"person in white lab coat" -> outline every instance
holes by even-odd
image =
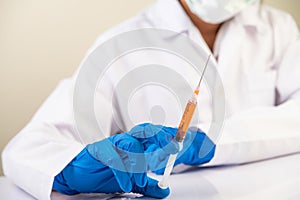
[[[216,148],[211,150],[209,159],[192,162],[179,161],[178,166],[206,163],[205,165],[225,165],[246,163],[300,152],[300,58],[299,54],[300,50],[299,31],[296,24],[290,15],[255,1],[231,0],[223,1],[230,4],[241,3],[229,12],[224,11],[224,6],[217,1],[179,0],[159,0],[139,15],[100,36],[88,53],[86,59],[107,39],[122,32],[143,28],[154,28],[171,30],[188,36],[207,52],[213,54],[217,68],[222,80],[226,97],[226,117],[221,137],[212,143],[216,143]],[[78,192],[127,192],[132,191],[159,198],[167,196],[169,191],[155,187],[156,182],[148,178],[145,173],[136,174],[128,172],[118,172],[106,167],[105,163],[108,157],[101,157],[101,151],[105,152],[108,148],[100,148],[105,140],[93,141],[87,149],[77,136],[73,115],[72,96],[77,74],[72,77],[62,81],[38,111],[30,122],[6,147],[2,154],[4,174],[20,187],[38,199],[49,199],[52,188],[67,194],[74,194]],[[129,151],[142,153],[147,150],[141,141],[134,138],[134,131],[129,131],[132,127],[121,114],[119,117],[124,121],[122,129],[131,134],[121,134],[108,138],[119,147]],[[200,100],[201,121],[205,124],[210,120],[211,106],[209,100]],[[151,120],[137,104],[132,108],[140,111],[132,114],[136,125]],[[104,129],[107,136],[120,132],[112,122],[113,114],[109,113],[103,123],[109,128]],[[164,125],[176,127],[181,113],[177,111],[173,111],[174,118],[168,119]],[[177,130],[163,126],[158,133],[169,137]],[[92,182],[88,173],[95,174],[99,182]],[[149,91],[147,104],[156,99]],[[194,135],[206,137],[202,131],[194,131]],[[176,65],[177,60],[169,59],[169,66]],[[132,144],[137,148],[125,147],[120,144]],[[77,177],[76,172],[87,182],[79,183],[81,179]],[[168,100],[162,96],[159,101],[163,104]],[[191,153],[188,149],[185,153],[188,160]],[[103,105],[98,105],[100,111],[105,109]],[[153,144],[158,145],[159,141],[153,140]],[[152,129],[158,126],[148,124]],[[204,124],[201,130],[207,131]],[[86,184],[90,187],[81,188]],[[201,146],[201,142],[195,145]],[[116,110],[121,109],[116,106]]]

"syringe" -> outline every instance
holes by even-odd
[[[183,147],[183,142],[186,135],[186,132],[188,129],[197,105],[197,97],[199,93],[200,87],[200,85],[204,76],[205,71],[209,63],[209,62],[211,55],[209,55],[203,71],[199,82],[192,96],[189,100],[186,106],[182,117],[176,134],[175,139],[179,144],[179,151],[181,151]],[[169,158],[162,178],[159,182],[158,185],[160,188],[164,189],[168,188],[168,179],[171,173],[175,163],[178,153],[174,154],[171,154]]]

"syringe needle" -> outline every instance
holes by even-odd
[[[199,90],[200,86],[204,76],[205,72],[210,60],[211,54],[210,54],[207,59],[205,66],[201,75],[201,77],[197,86],[196,89]]]
[[[199,93],[200,87],[202,80],[204,77],[205,72],[207,67],[208,66],[211,55],[211,53],[208,57],[208,58],[204,67],[203,72],[202,71],[201,77],[197,86],[195,90],[194,89],[194,94],[197,96]]]

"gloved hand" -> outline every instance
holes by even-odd
[[[170,154],[168,148],[173,147],[175,142],[174,139],[178,128],[173,128],[157,125],[146,123],[147,124],[142,124],[135,127],[128,132],[128,134],[136,138],[143,144],[148,167],[152,171],[158,174],[163,174],[166,165]],[[183,149],[179,153],[175,163],[175,166],[179,164],[191,165],[195,166],[209,162],[213,158],[215,151],[215,145],[206,134],[199,129],[192,128],[187,131],[185,139],[183,143]]]
[[[156,198],[163,198],[168,196],[170,192],[169,188],[165,189],[162,189],[157,186],[157,181],[147,176],[147,164],[145,159],[144,148],[143,144],[136,138],[126,133],[119,134],[89,145],[76,156],[55,178],[53,186],[53,189],[64,194],[91,193],[112,193],[133,192]],[[164,154],[167,155],[176,152],[178,148],[175,143],[171,143],[168,148],[164,149]],[[159,141],[149,139],[149,143]],[[160,148],[160,143],[155,145]]]

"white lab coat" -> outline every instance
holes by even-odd
[[[213,54],[218,58],[217,67],[223,82],[226,96],[226,118],[221,136],[217,142],[215,157],[208,165],[221,165],[245,163],[300,152],[300,55],[299,31],[293,19],[287,14],[269,7],[256,5],[244,11],[223,25],[218,35]],[[85,146],[76,133],[73,116],[72,103],[72,96],[76,74],[72,77],[62,81],[38,111],[28,125],[15,137],[8,144],[2,154],[4,174],[26,191],[39,199],[50,199],[54,176],[60,172]],[[98,38],[95,44],[87,53],[86,58],[106,39],[125,31],[141,28],[150,27],[167,29],[186,34],[208,52],[210,51],[197,30],[176,0],[160,0],[134,18],[107,32]],[[166,100],[162,94],[161,98],[153,97],[150,90],[145,94],[147,101],[141,102],[137,101],[131,107],[132,122],[137,123],[150,121],[149,116],[141,113],[148,112],[147,108],[159,104],[167,105]],[[203,127],[209,122],[211,114],[208,96],[204,90],[199,105]],[[119,131],[112,122],[112,115],[108,114],[106,118],[102,118],[106,135],[112,134]],[[173,112],[171,118],[166,117],[166,125],[177,126],[181,115],[181,110],[166,108],[167,112]],[[137,54],[136,56],[140,58],[137,64],[144,64],[151,61],[145,56]],[[165,65],[178,67],[177,59],[167,59]],[[196,85],[197,78],[186,72],[186,76],[192,80],[192,85]],[[126,123],[126,119],[122,119],[124,123],[122,129],[127,131],[132,126]],[[102,105],[95,105],[101,114]],[[162,57],[158,62],[165,62]],[[138,104],[143,103],[143,108]]]

